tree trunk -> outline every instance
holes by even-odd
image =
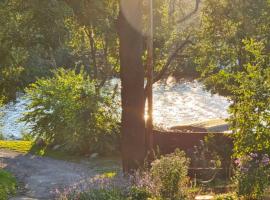
[[[121,90],[122,104],[122,120],[121,124],[122,146],[122,150],[123,168],[124,172],[129,172],[136,169],[144,163],[146,150],[145,137],[145,129],[144,112],[145,108],[144,97],[144,68],[142,63],[143,43],[143,37],[140,31],[142,26],[142,0],[123,0],[121,4],[120,14],[118,20],[118,27],[120,42],[120,67],[121,65],[120,73],[122,86]]]
[[[151,162],[153,158],[153,0],[148,0],[148,10],[147,14],[148,18],[148,28],[147,47],[147,81],[146,96],[148,104],[147,105],[147,111],[146,132],[146,136],[147,152],[148,162],[150,161]]]

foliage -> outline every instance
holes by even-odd
[[[146,188],[132,187],[129,193],[129,199],[132,200],[148,200],[149,197],[150,199],[152,195],[150,193]]]
[[[34,1],[30,0],[20,0],[6,1],[0,2],[0,38],[1,42],[0,49],[0,93],[5,96],[6,101],[14,100],[16,97],[16,92],[21,91],[30,83],[36,81],[36,78],[51,76],[50,71],[61,66],[65,66],[68,68],[84,66],[90,77],[96,79],[98,85],[103,85],[105,81],[113,76],[118,76],[120,70],[119,42],[117,33],[117,19],[119,12],[119,1],[115,0],[93,0],[89,1],[61,0],[50,0],[46,1],[38,0]],[[154,8],[154,32],[155,70],[158,73],[183,40],[185,40],[187,33],[191,33],[198,21],[193,18],[184,24],[179,25],[179,20],[194,8],[195,0],[191,2],[187,1],[173,1],[168,0],[164,1],[155,1]],[[187,54],[191,52],[189,51],[175,56],[168,70],[168,74],[175,73],[181,76],[184,74],[194,73],[193,62]]]
[[[154,180],[152,175],[150,171],[147,168],[143,170],[138,170],[132,174],[132,175],[130,178],[132,185],[129,192],[129,196],[131,200],[140,200],[138,199],[146,200],[149,198],[156,198],[160,196],[159,193],[159,186]]]
[[[68,70],[60,69],[53,72],[54,76],[48,79],[40,79],[35,83],[30,86],[27,90],[27,96],[31,101],[27,112],[22,120],[23,120],[31,125],[32,135],[36,138],[44,138],[48,143],[61,145],[61,148],[74,152],[85,153],[94,152],[107,153],[115,150],[117,145],[118,132],[117,128],[115,111],[113,109],[113,102],[109,94],[96,90],[94,81],[91,81],[83,71],[77,73],[73,70]]]
[[[175,153],[163,156],[159,159],[154,161],[151,169],[138,170],[128,176],[117,175],[114,173],[110,173],[99,175],[87,181],[80,184],[73,185],[63,191],[57,191],[57,194],[60,200],[77,199],[111,199],[140,200],[160,200],[187,199],[186,183],[189,160],[185,156],[183,152],[176,150]]]
[[[152,176],[157,187],[161,197],[164,199],[176,200],[177,199],[184,199],[185,197],[184,189],[188,171],[189,159],[185,158],[185,153],[179,150],[177,150],[173,153],[165,156],[163,156],[159,159],[154,161],[151,165],[152,165],[151,172]]]
[[[195,67],[196,67],[192,59],[187,55],[191,54],[191,49],[187,47],[177,51],[177,49],[188,36],[193,36],[194,35],[199,23],[199,15],[195,14],[183,23],[178,22],[194,9],[196,1],[184,0],[177,0],[173,1],[169,0],[156,0],[154,4],[153,12],[154,22],[154,62],[155,70],[156,74],[158,74],[172,55],[177,52],[163,78],[171,74],[176,75],[180,78],[185,77],[193,77],[197,75]]]
[[[270,135],[270,117],[269,113],[270,97],[270,65],[269,60],[270,54],[266,53],[266,51],[263,42],[257,42],[254,40],[248,40],[243,42],[246,44],[245,50],[249,63],[244,66],[245,71],[237,73],[235,76],[239,86],[235,88],[233,92],[234,96],[232,98],[233,103],[230,109],[231,116],[230,119],[230,123],[234,132],[234,146],[235,154],[241,157],[253,152],[262,153],[268,153],[270,149],[270,145],[269,141]]]
[[[16,184],[16,179],[9,173],[1,169],[0,170],[0,200],[5,200],[16,192],[17,182]]]
[[[36,76],[41,76],[48,75],[49,69],[54,66],[55,68],[55,61],[54,54],[56,50],[60,48],[61,44],[67,33],[63,23],[62,23],[64,16],[68,15],[68,9],[64,6],[62,1],[45,1],[39,0],[35,1],[27,0],[16,0],[12,1],[1,1],[0,6],[0,38],[1,42],[0,49],[1,54],[0,57],[0,94],[5,96],[6,101],[14,100],[16,97],[16,92],[21,90],[30,82],[34,81]]]
[[[222,194],[218,195],[213,199],[215,200],[238,200],[239,199],[235,193],[225,193],[227,194]]]
[[[115,24],[119,11],[118,1],[114,0],[103,0],[97,1],[93,0],[89,1],[76,1],[72,0],[70,1],[66,1],[67,5],[73,10],[73,17],[66,20],[68,26],[72,37],[70,39],[67,44],[72,50],[72,54],[79,59],[77,59],[77,65],[85,65],[87,70],[92,78],[102,82],[116,73],[119,72],[119,55],[118,51],[119,45],[117,38],[117,33]]]
[[[108,199],[113,200],[125,200],[127,199],[127,195],[126,191],[128,190],[129,186],[126,182],[123,176],[118,176],[116,178],[115,174],[109,173],[105,174],[97,175],[96,176],[90,179],[88,179],[82,182],[76,183],[61,191],[57,189],[56,192],[56,196],[58,200],[72,200],[76,199],[83,200],[106,200]]]
[[[211,153],[212,157],[217,159],[221,161],[221,167],[227,168],[227,169],[231,166],[233,153],[233,142],[230,136],[231,135],[224,134],[226,135],[209,134],[205,139],[205,143],[207,147],[209,152]]]
[[[126,200],[126,199],[123,194],[119,190],[115,189],[109,189],[111,190],[105,189],[94,189],[92,190],[84,193],[76,194],[78,193],[70,194],[67,196],[62,196],[57,200],[72,200],[76,199],[77,200]]]
[[[245,72],[245,67],[249,61],[247,52],[245,50],[245,43],[242,43],[244,39],[255,38],[262,41],[269,47],[269,37],[270,25],[269,21],[270,13],[270,2],[266,0],[258,1],[248,0],[244,1],[226,0],[205,0],[202,12],[202,24],[198,32],[195,50],[196,54],[196,62],[206,88],[211,90],[213,92],[228,96],[235,95],[231,93],[239,84],[234,75],[239,72]],[[269,48],[266,48],[265,51],[269,52]]]
[[[250,155],[246,156],[244,156],[236,160],[236,165],[237,163],[238,170],[236,174],[236,178],[238,187],[238,194],[240,197],[243,196],[247,199],[262,199],[265,192],[265,191],[269,185],[270,160],[268,155],[267,154],[263,154],[263,155],[255,153],[251,153]]]

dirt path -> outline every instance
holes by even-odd
[[[19,181],[23,183],[25,190],[23,193],[24,197],[16,198],[12,199],[45,199],[43,200],[49,199],[51,200],[55,198],[55,190],[65,188],[69,186],[73,185],[83,180],[91,178],[98,174],[96,170],[92,168],[85,164],[79,164],[71,162],[56,160],[49,158],[35,156],[31,155],[27,155],[7,150],[0,149],[0,167],[8,170],[16,176]]]

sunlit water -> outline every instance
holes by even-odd
[[[154,85],[154,123],[159,126],[167,127],[210,119],[224,118],[228,117],[227,109],[230,104],[226,98],[216,95],[212,95],[208,92],[204,90],[202,85],[196,81],[190,82],[182,82],[176,83],[172,81],[165,83],[158,83]],[[7,105],[2,111],[4,112],[2,132],[6,137],[20,138],[23,133],[29,131],[29,127],[23,123],[18,122],[19,119],[25,111],[28,101],[22,98],[18,98],[17,102]]]

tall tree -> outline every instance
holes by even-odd
[[[143,164],[145,157],[146,150],[145,137],[145,129],[144,112],[145,108],[144,85],[144,69],[142,61],[143,47],[142,22],[142,0],[122,0],[120,7],[120,12],[118,20],[118,28],[120,43],[120,63],[121,67],[120,72],[122,86],[121,90],[122,104],[122,120],[121,124],[122,144],[123,171],[127,172],[132,170]]]
[[[83,36],[85,48],[80,49],[79,55],[82,51],[84,55],[83,57],[88,60],[89,64],[86,65],[86,68],[89,72],[92,78],[96,80],[98,89],[99,88],[104,85],[105,81],[118,71],[119,67],[119,54],[118,49],[119,47],[118,42],[117,33],[115,29],[115,22],[117,18],[118,14],[118,9],[119,5],[117,0],[65,0],[66,4],[72,9],[74,15],[73,19],[75,19],[77,26],[83,28]],[[79,40],[75,42],[80,44],[83,43]]]
[[[56,61],[54,53],[61,48],[62,44],[65,39],[67,32],[63,22],[65,16],[69,14],[69,10],[63,2],[50,0],[46,1],[38,0],[16,0],[12,1],[1,1],[0,4],[0,94],[5,96],[5,102],[16,98],[16,92],[23,89],[26,85],[35,80],[36,77],[48,75],[49,70],[53,67],[56,67]]]

